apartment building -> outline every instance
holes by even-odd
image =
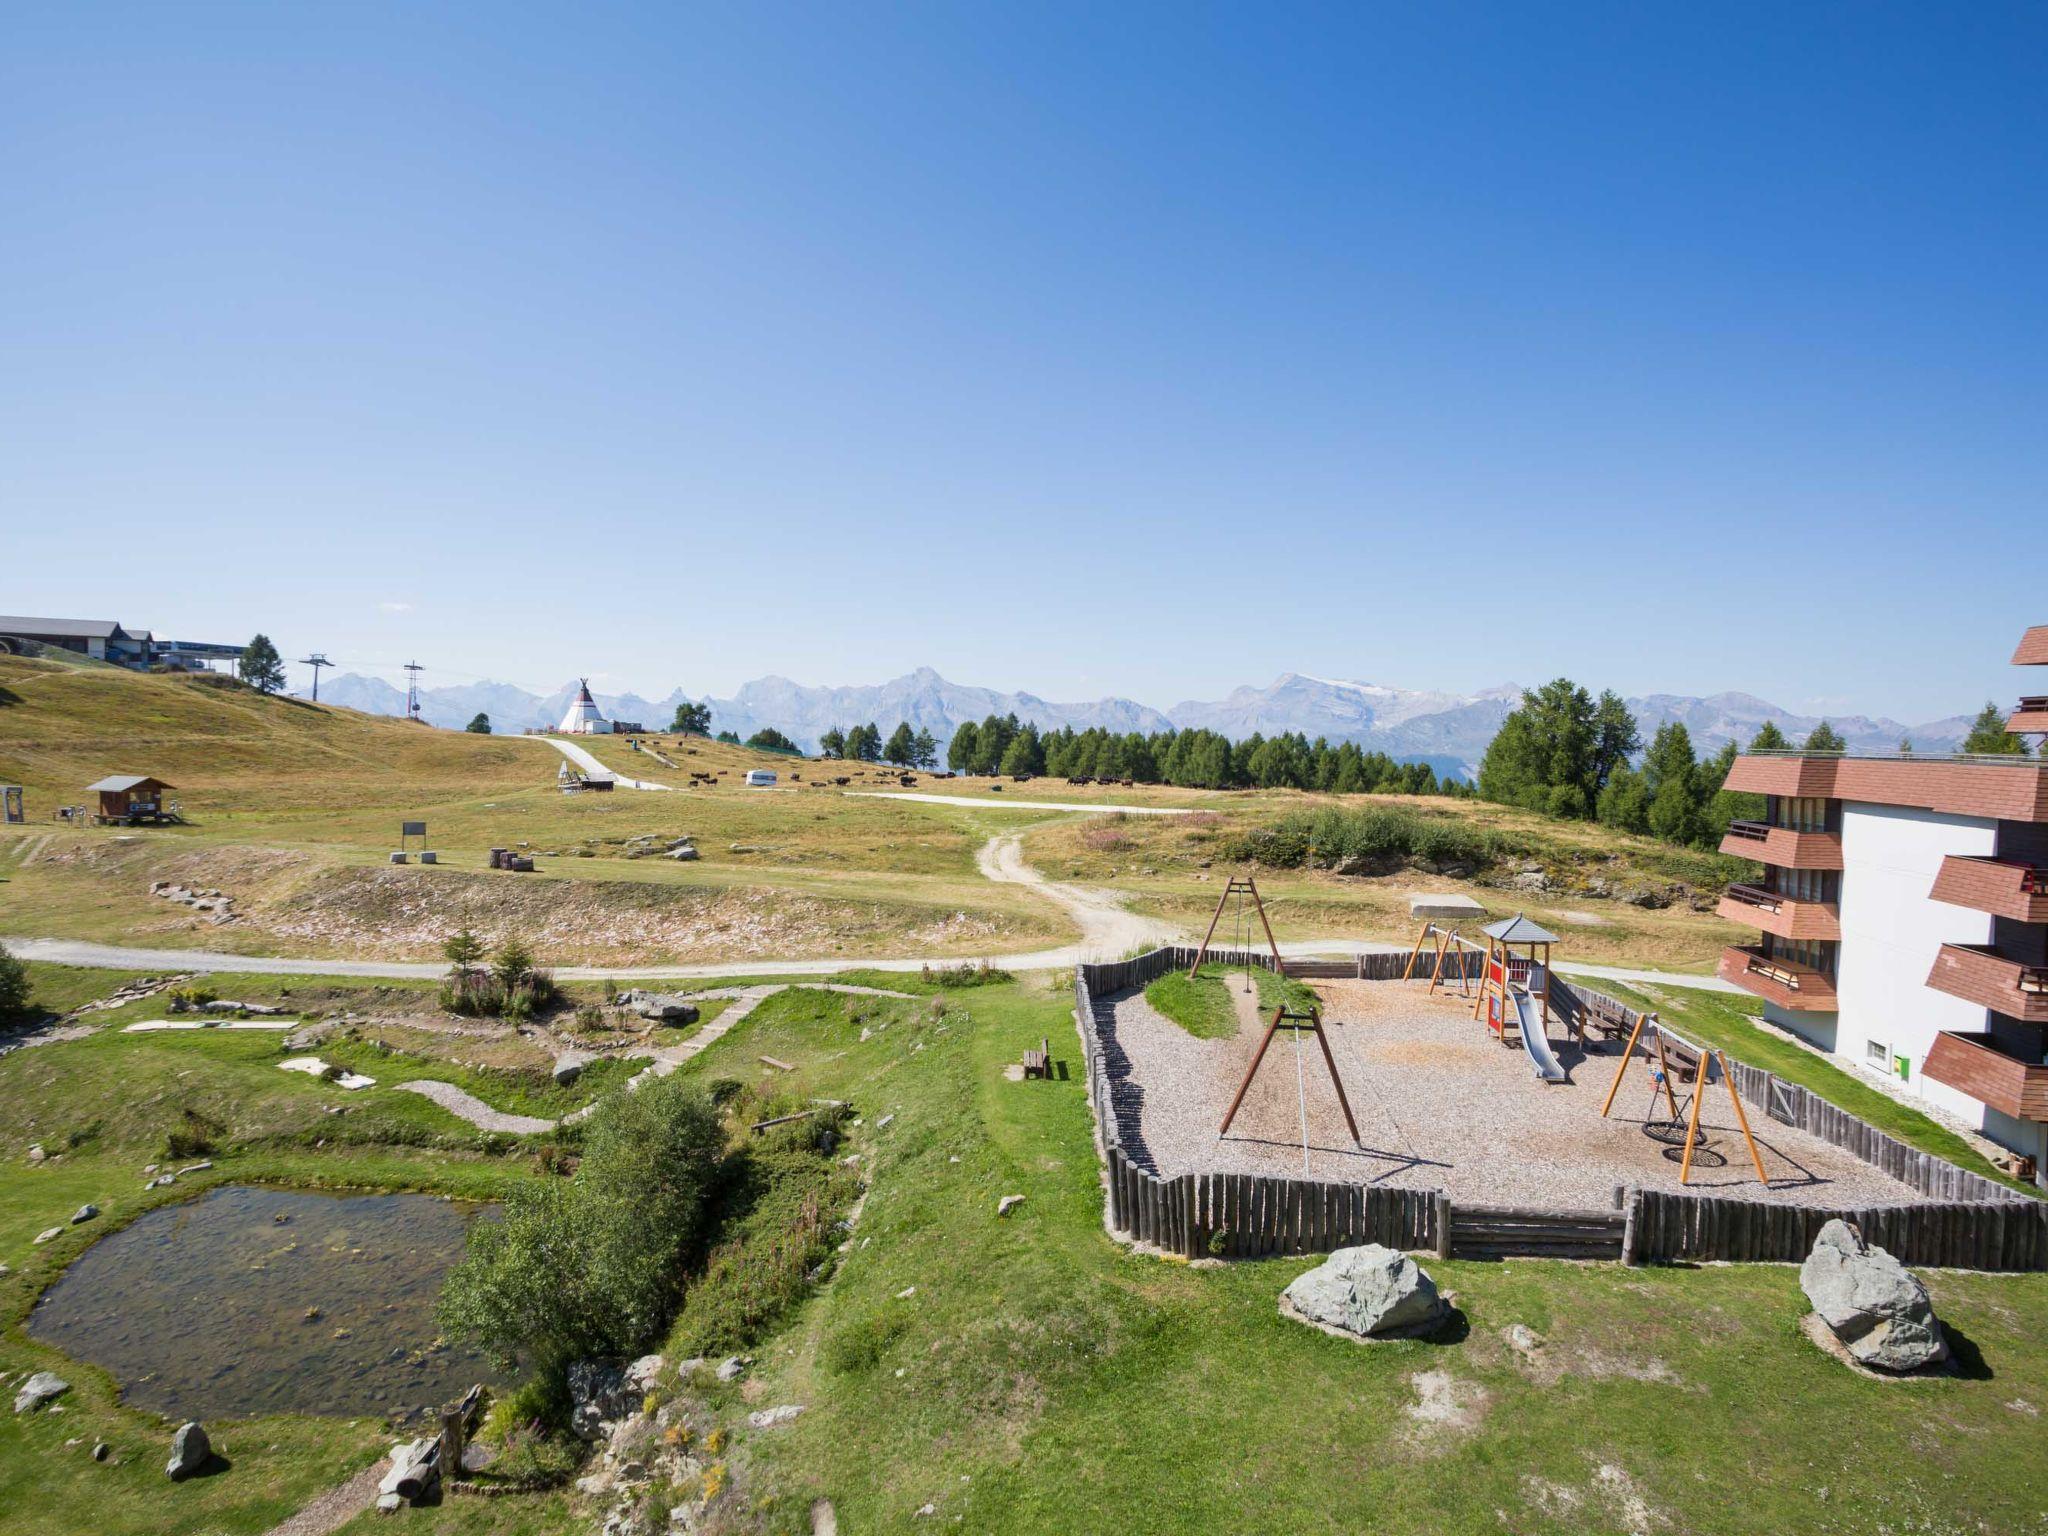
[[[1723,952],[1720,976],[1763,999],[1768,1020],[1867,1070],[1894,1075],[1913,1094],[1961,1119],[2033,1166],[2033,1177],[2048,1184],[2048,762],[2039,757],[1876,755],[1785,751],[1744,754],[1729,775],[1728,788],[1765,796],[1764,820],[1732,824],[1721,849],[1760,865],[1760,876],[1727,889],[1720,914],[1759,931],[1759,941]],[[2048,733],[2048,695],[2022,697],[2007,726],[2014,733]],[[2013,658],[2014,664],[2048,666],[2048,624],[2028,631]]]

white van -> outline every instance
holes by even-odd
[[[779,779],[774,771],[757,769],[746,772],[744,781],[747,787],[773,787]]]

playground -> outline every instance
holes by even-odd
[[[1554,987],[1547,962],[1558,938],[1518,915],[1472,937],[1425,927],[1403,980],[1317,980],[1321,1010],[1262,1010],[1248,969],[1232,969],[1221,979],[1238,1013],[1234,1037],[1199,1040],[1157,1011],[1139,989],[1114,997],[1110,1087],[1128,1152],[1159,1174],[1227,1172],[1445,1191],[1455,1201],[1561,1210],[1610,1208],[1617,1185],[1826,1207],[1917,1202],[1924,1196],[1848,1152],[1767,1116],[1735,1098],[1720,1059],[1649,1019],[1639,1030],[1597,1020]],[[1232,890],[1217,909],[1227,957],[1265,948],[1255,890]]]

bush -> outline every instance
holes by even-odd
[[[657,1079],[635,1094],[615,1089],[585,1127],[583,1157],[573,1177],[522,1184],[506,1200],[500,1220],[478,1222],[470,1230],[467,1253],[445,1282],[438,1313],[445,1331],[475,1344],[501,1364],[521,1354],[550,1379],[580,1358],[641,1353],[659,1337],[681,1301],[687,1273],[705,1238],[707,1203],[724,1174],[723,1138],[716,1111],[707,1096],[680,1078]]]
[[[1479,870],[1499,859],[1502,848],[1494,834],[1455,817],[1422,814],[1397,806],[1374,806],[1363,809],[1294,813],[1269,826],[1250,829],[1228,849],[1228,856],[1278,868],[1316,868],[1390,872],[1411,859],[1442,865],[1464,864]]]
[[[921,974],[925,981],[947,989],[960,989],[1007,983],[1015,979],[1013,974],[985,961],[975,963],[964,962],[950,967],[925,965]]]
[[[18,1017],[28,1013],[31,997],[31,985],[25,964],[0,945],[0,1019]]]

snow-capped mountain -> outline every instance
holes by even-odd
[[[1354,743],[1404,760],[1429,762],[1440,773],[1472,775],[1499,725],[1520,702],[1522,688],[1510,683],[1466,695],[1286,672],[1264,687],[1243,686],[1217,701],[1185,700],[1164,712],[1121,697],[1066,703],[950,682],[928,666],[879,685],[821,687],[771,675],[746,683],[730,698],[708,698],[714,728],[747,736],[771,726],[811,750],[826,730],[873,722],[886,732],[899,720],[931,732],[943,746],[962,723],[1011,713],[1044,729],[1101,727],[1121,732],[1205,727],[1235,739],[1290,731]],[[1664,722],[1683,722],[1702,756],[1732,740],[1745,744],[1767,720],[1798,742],[1820,724],[1820,717],[1796,714],[1751,695],[1730,692],[1703,697],[1656,694],[1627,700],[1646,741]],[[551,727],[561,719],[577,684],[572,679],[544,697],[508,684],[484,682],[421,690],[422,714],[433,725],[459,729],[481,711],[501,733]],[[1907,736],[1923,751],[1949,750],[1968,732],[1968,718],[1961,715],[1911,726],[1883,717],[1829,717],[1852,749],[1894,748]],[[322,684],[323,701],[376,713],[403,714],[405,693],[382,679],[344,673]],[[661,700],[593,691],[605,715],[659,729],[669,724],[678,703],[698,698],[679,689]]]

